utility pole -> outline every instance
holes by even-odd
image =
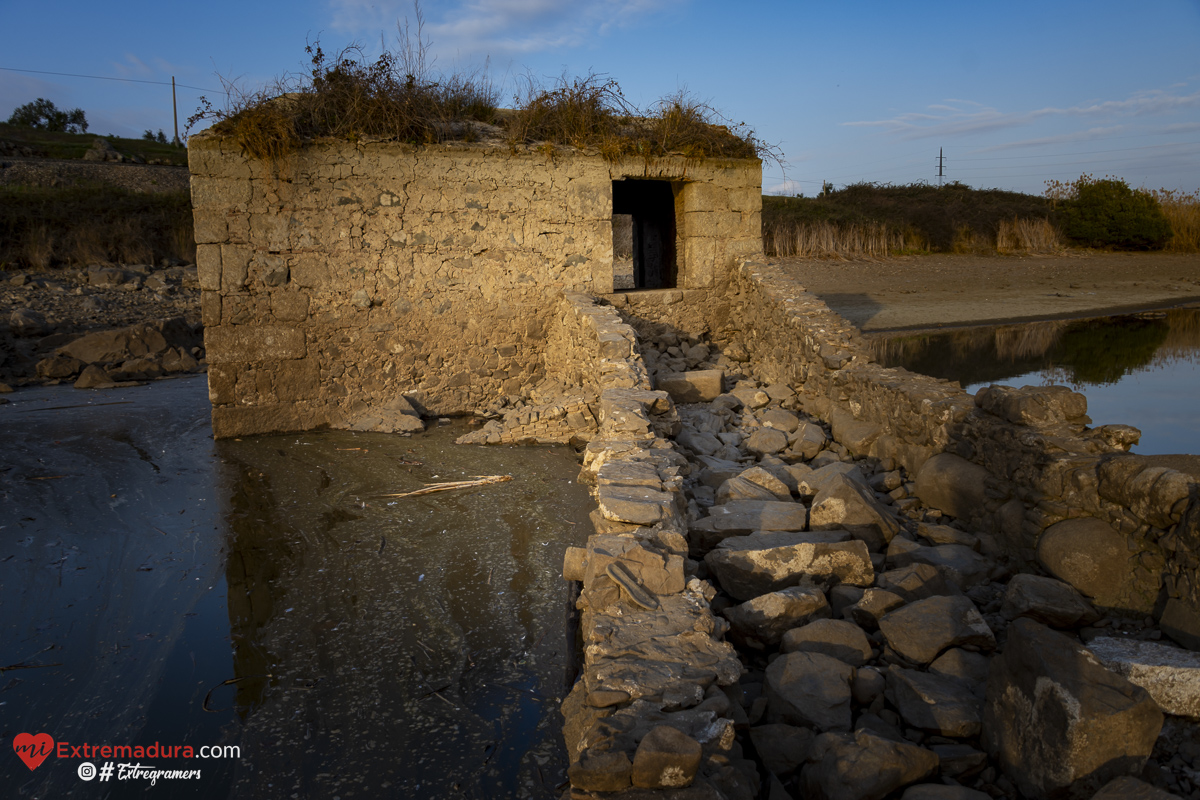
[[[944,158],[942,148],[939,146],[938,167],[938,185],[940,188],[943,184],[944,172]]]
[[[177,147],[180,143],[178,128],[177,106],[176,97],[175,77],[172,75],[172,97],[173,107],[174,129],[174,143]]]

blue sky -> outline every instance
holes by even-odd
[[[485,62],[508,102],[521,76],[602,73],[618,80],[630,101],[645,106],[684,87],[782,149],[787,170],[766,166],[764,191],[815,194],[823,183],[937,181],[937,151],[944,150],[946,180],[1040,194],[1047,179],[1069,180],[1083,173],[1120,176],[1135,186],[1200,189],[1200,0],[1049,2],[964,3],[828,2],[712,2],[708,0],[425,0],[421,7],[439,69],[473,68]],[[138,136],[145,128],[172,130],[170,86],[11,71],[16,69],[180,83],[179,95],[180,125],[196,109],[201,93],[218,100],[223,78],[250,87],[305,67],[305,42],[319,37],[328,51],[357,40],[371,52],[396,41],[397,21],[414,15],[409,0],[317,0],[179,3],[0,2],[0,120],[18,105],[42,95],[64,108],[83,107],[94,132]]]

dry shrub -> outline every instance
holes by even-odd
[[[583,148],[592,144],[616,156],[621,151],[618,142],[621,129],[632,124],[632,108],[626,101],[616,81],[591,74],[582,78],[559,77],[553,87],[546,87],[530,75],[525,77],[522,89],[515,98],[517,109],[504,123],[511,144],[546,142]]]
[[[581,77],[560,76],[550,87],[529,76],[515,99],[516,110],[503,121],[510,144],[515,147],[539,142],[581,148],[596,147],[605,158],[612,160],[626,156],[641,157],[648,160],[677,153],[689,158],[765,158],[778,161],[776,149],[756,139],[744,123],[732,124],[708,104],[691,97],[685,90],[662,99],[650,110],[640,110],[627,101],[615,80],[594,74]]]
[[[71,230],[66,238],[66,245],[62,253],[63,259],[76,264],[88,264],[108,261],[110,257],[108,244],[102,230],[96,225],[81,225]]]
[[[842,225],[824,222],[763,226],[764,250],[767,255],[783,256],[844,258],[851,257],[885,257],[901,252],[924,251],[926,242],[913,230],[903,230],[879,223],[851,224]]]
[[[957,227],[951,247],[951,251],[956,254],[987,255],[995,251],[994,244],[990,237],[979,233],[969,226],[964,225]]]
[[[166,250],[169,258],[177,259],[189,263],[195,263],[196,255],[196,246],[194,234],[194,223],[192,215],[174,220],[167,232]]]
[[[227,106],[217,110],[203,97],[200,111],[188,120],[188,128],[203,120],[215,120],[214,129],[238,142],[245,154],[275,163],[282,162],[305,141],[323,137],[354,139],[365,136],[386,138],[420,144],[473,136],[472,122],[496,123],[498,91],[482,71],[449,75],[435,74],[428,56],[429,42],[422,37],[423,19],[418,6],[415,35],[406,21],[399,29],[399,50],[386,50],[372,62],[358,45],[348,46],[330,58],[317,40],[306,47],[310,62],[307,76],[284,76],[260,91],[248,92],[226,80]]]
[[[1195,253],[1200,251],[1200,190],[1190,193],[1174,190],[1162,189],[1150,192],[1158,201],[1161,209],[1170,224],[1173,235],[1164,249],[1169,252]]]
[[[998,227],[996,250],[1001,253],[1051,253],[1062,249],[1062,242],[1059,233],[1048,219],[1015,219],[1009,220],[1000,220]]]
[[[25,263],[33,268],[41,270],[48,268],[51,264],[55,250],[56,238],[53,232],[47,226],[36,226],[29,230],[24,241],[23,246]]]
[[[152,194],[136,193],[101,184],[52,188],[0,186],[0,262],[19,267],[41,268],[58,264],[82,264],[112,261],[147,264],[166,258],[179,258],[194,262],[190,198],[187,192]]]

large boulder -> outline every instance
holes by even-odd
[[[992,659],[984,709],[982,742],[995,761],[1026,797],[1089,799],[1107,782],[1118,776],[1138,773],[1151,753],[1163,723],[1163,714],[1147,692],[1105,667],[1077,641],[1029,619],[1021,617],[1010,624],[1004,653]]]
[[[879,628],[892,650],[911,663],[928,665],[943,651],[951,647],[972,646],[982,650],[993,650],[996,644],[993,633],[970,599],[963,596],[937,596],[918,601],[901,607],[879,619]]]
[[[642,739],[637,748],[632,766],[632,782],[634,786],[651,789],[666,789],[690,786],[701,763],[702,749],[700,743],[670,725],[660,725],[650,730]]]
[[[871,491],[858,482],[837,474],[831,478],[815,496],[810,511],[810,527],[814,530],[827,530],[838,529],[847,530],[864,541],[874,550],[882,549],[900,531],[900,525],[888,508],[874,498]]]
[[[156,355],[165,351],[169,344],[159,325],[134,325],[126,328],[91,332],[57,349],[58,354],[75,358],[86,364],[104,364],[122,362],[134,358]]]
[[[794,652],[779,657],[767,667],[765,684],[769,717],[774,721],[810,727],[820,731],[847,731],[851,729],[852,713],[850,684],[855,669],[838,659],[818,653]]]
[[[1101,606],[1123,608],[1146,614],[1152,613],[1158,595],[1159,585],[1157,574],[1151,575],[1140,569],[1136,556],[1128,550],[1125,537],[1101,520],[1090,516],[1064,520],[1048,527],[1042,534],[1037,545],[1037,560],[1051,575],[1069,584]]]
[[[1085,396],[1064,386],[1024,386],[1019,389],[1007,386],[993,385],[979,390],[975,398],[976,405],[986,411],[1018,425],[1036,427],[1044,427],[1067,423],[1077,425],[1087,425],[1091,420],[1087,416],[1087,401]]]
[[[774,774],[783,777],[788,776],[807,761],[815,738],[813,732],[807,728],[778,723],[771,723],[750,728],[750,737],[764,765]]]
[[[921,467],[916,478],[916,495],[927,505],[938,509],[957,518],[968,519],[983,512],[985,508],[985,481],[989,476],[988,471],[983,467],[954,454],[942,453],[929,458]]]
[[[44,336],[51,330],[43,314],[35,310],[27,308],[20,308],[11,312],[9,319],[9,329],[14,335],[24,337],[37,337]]]
[[[921,781],[935,774],[938,768],[938,756],[929,750],[904,741],[891,740],[861,729],[851,734],[827,733],[817,737],[809,763],[802,772],[802,784],[808,797],[824,800],[878,800],[907,785]]]
[[[886,571],[880,574],[877,583],[879,587],[893,593],[910,602],[935,596],[961,594],[957,587],[945,579],[941,571],[932,565],[915,563],[908,566]]]
[[[762,533],[725,539],[718,547],[707,554],[704,559],[710,571],[719,581],[724,590],[738,600],[745,601],[766,593],[798,585],[814,585],[822,588],[844,583],[860,586],[870,586],[875,576],[866,544],[858,540],[847,540],[846,532]]]
[[[784,450],[788,445],[788,436],[784,432],[773,428],[763,427],[758,429],[746,440],[745,445],[750,451],[760,456],[774,454]]]
[[[887,671],[886,697],[908,726],[942,737],[969,738],[977,736],[981,728],[981,701],[969,687],[950,677],[891,666]]]
[[[738,605],[726,608],[721,613],[730,621],[732,638],[755,649],[761,649],[778,644],[786,632],[815,620],[829,618],[831,611],[824,593],[817,588],[796,586],[779,591],[766,593]]]
[[[1028,574],[1018,574],[1011,579],[1006,588],[1001,613],[1006,619],[1011,620],[1021,617],[1028,617],[1051,627],[1063,629],[1088,625],[1098,620],[1100,614],[1069,584],[1052,578]]]
[[[871,643],[862,629],[854,623],[845,620],[825,619],[818,619],[787,631],[781,637],[781,649],[783,653],[798,652],[815,652],[833,657],[854,667],[862,667],[871,657]]]

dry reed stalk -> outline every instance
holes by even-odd
[[[421,489],[403,493],[385,494],[380,497],[393,497],[398,498],[423,495],[465,488],[470,488],[511,481],[513,476],[505,475],[496,475],[494,476],[478,476],[472,480],[457,481],[428,484]]]
[[[1063,249],[1060,234],[1047,219],[1020,219],[1000,220],[997,237],[996,250],[1001,253],[1051,253]]]
[[[56,238],[51,230],[43,225],[32,229],[28,233],[24,242],[24,257],[27,263],[36,269],[43,270],[50,266],[55,252]]]
[[[840,225],[824,221],[812,223],[786,224],[775,226],[764,232],[764,247],[769,255],[808,257],[886,257],[897,251],[923,249],[924,242],[914,234],[878,223]]]

